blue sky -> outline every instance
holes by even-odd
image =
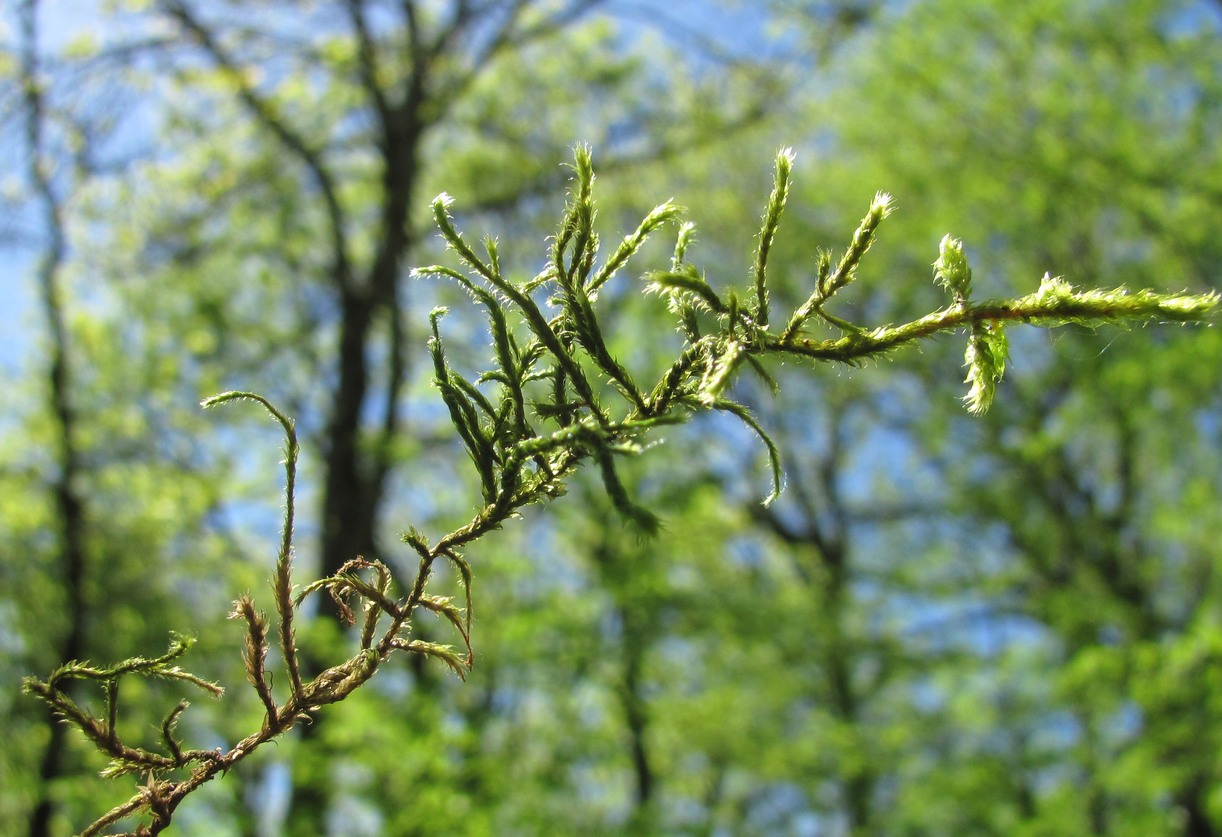
[[[17,377],[24,359],[29,354],[38,324],[34,322],[35,302],[33,291],[33,260],[26,254],[7,246],[0,250],[0,368],[4,377]]]

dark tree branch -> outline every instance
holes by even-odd
[[[159,5],[162,10],[180,24],[193,41],[203,49],[234,86],[241,101],[258,121],[266,127],[306,168],[323,198],[326,208],[334,271],[337,283],[343,293],[352,294],[361,292],[355,286],[350,264],[344,211],[340,203],[334,178],[324,162],[323,151],[307,142],[277,111],[276,107],[257,92],[245,76],[238,62],[219,42],[214,34],[191,9],[184,0],[160,0]]]
[[[346,6],[358,44],[358,64],[361,84],[373,102],[383,128],[389,123],[391,108],[379,81],[380,70],[376,46],[369,30],[364,10],[364,0],[347,0]]]

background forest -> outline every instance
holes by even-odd
[[[965,240],[982,297],[1030,293],[1046,270],[1080,285],[1202,291],[1222,289],[1222,8],[1216,0],[669,0],[319,0],[270,4],[217,0],[13,1],[0,12],[0,404],[0,833],[39,837],[77,830],[132,793],[133,779],[98,779],[105,760],[19,689],[68,658],[104,661],[162,653],[170,629],[198,637],[190,668],[230,687],[219,704],[200,695],[178,730],[195,747],[218,747],[259,727],[261,708],[241,669],[242,626],[225,618],[239,592],[267,597],[281,504],[277,427],[253,410],[200,411],[200,399],[229,388],[261,391],[297,419],[302,448],[298,562],[304,579],[330,574],[358,553],[397,566],[415,560],[398,535],[409,526],[444,532],[469,517],[480,490],[430,377],[428,311],[446,303],[450,362],[474,370],[488,358],[488,334],[454,287],[409,278],[410,268],[443,260],[428,203],[441,190],[456,196],[463,227],[499,235],[504,266],[532,276],[561,210],[573,144],[593,146],[604,240],[615,241],[664,198],[689,207],[711,284],[745,283],[777,147],[797,149],[794,185],[772,259],[774,296],[790,310],[809,295],[818,247],[841,247],[878,189],[895,194],[898,208],[846,296],[861,320],[896,323],[942,304],[929,267],[946,232]],[[665,443],[623,469],[635,497],[665,520],[659,537],[642,540],[614,515],[598,478],[472,548],[475,666],[464,684],[437,663],[400,660],[343,703],[200,791],[175,817],[175,835],[1210,835],[1222,834],[1222,341],[1218,328],[1084,329],[1013,330],[1011,363],[991,413],[973,418],[962,409],[962,343],[948,339],[860,368],[775,366],[783,399],[744,376],[734,387],[783,448],[788,488],[770,508],[767,460],[749,430],[713,416],[667,431]],[[666,363],[670,324],[657,298],[620,291],[611,308],[617,357],[637,369]],[[151,681],[125,692],[127,724],[150,732],[181,690]],[[321,598],[302,643],[323,650],[343,641],[333,608]],[[444,623],[419,626],[447,642]]]

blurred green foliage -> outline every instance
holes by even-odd
[[[427,200],[442,189],[457,195],[471,229],[498,230],[506,274],[532,277],[560,205],[567,147],[589,140],[599,159],[600,229],[630,232],[646,209],[671,194],[700,223],[695,243],[713,288],[747,288],[770,151],[785,143],[799,147],[787,212],[769,258],[772,311],[794,311],[816,284],[816,244],[842,242],[878,189],[895,194],[899,213],[869,252],[869,279],[844,288],[836,314],[854,322],[902,322],[945,304],[929,265],[945,232],[964,240],[978,299],[1031,293],[1046,271],[1084,287],[1218,290],[1222,188],[1222,11],[1206,0],[723,3],[707,19],[679,4],[635,18],[613,3],[411,3],[412,22],[377,4],[304,4],[252,13],[245,4],[165,2],[116,4],[92,42],[54,38],[55,4],[21,6],[44,17],[45,152],[71,244],[60,269],[78,460],[72,483],[85,502],[85,609],[68,610],[56,484],[63,471],[44,334],[8,380],[0,474],[0,671],[13,687],[0,694],[0,823],[26,834],[41,803],[53,814],[42,833],[67,833],[129,795],[96,779],[104,760],[70,735],[57,773],[40,779],[51,733],[43,707],[16,693],[21,676],[55,669],[73,619],[83,624],[89,660],[159,655],[171,628],[196,635],[193,671],[232,686],[221,704],[193,706],[177,732],[194,747],[226,746],[262,722],[258,698],[242,685],[241,626],[224,619],[237,593],[267,600],[279,519],[274,428],[242,411],[199,415],[198,399],[228,387],[260,391],[298,419],[303,449],[298,561],[309,578],[324,574],[331,481],[347,315],[368,317],[358,352],[368,362],[352,441],[369,556],[399,569],[415,559],[396,537],[408,523],[444,532],[468,519],[478,489],[429,380],[427,311],[463,300],[457,288],[407,280],[408,267],[441,261]],[[987,417],[963,415],[962,344],[949,340],[857,370],[770,368],[787,396],[778,400],[743,376],[728,392],[752,407],[786,453],[787,494],[761,511],[769,477],[755,438],[726,422],[702,417],[620,473],[630,496],[662,515],[662,533],[644,543],[618,522],[596,476],[535,519],[512,524],[469,555],[476,574],[475,667],[465,684],[433,665],[393,665],[311,727],[215,781],[175,818],[176,834],[1216,834],[1222,827],[1217,559],[1222,487],[1222,346],[1216,329],[1013,331],[1007,376]],[[653,381],[682,343],[656,301],[608,285],[604,302],[611,355]],[[446,320],[447,360],[464,374],[487,367],[488,343],[479,317]],[[179,693],[157,683],[124,694],[132,736],[151,738]],[[412,79],[422,82],[410,148],[394,146],[378,101],[408,102]],[[344,642],[330,613],[297,625],[302,644],[333,660]],[[26,158],[18,84],[0,96],[5,147]],[[21,26],[4,34],[5,77],[21,73]],[[388,249],[387,212],[409,197],[396,247]],[[29,217],[34,185],[22,183],[11,217]],[[394,257],[390,285],[373,283],[382,251]],[[385,176],[410,162],[410,195]],[[421,620],[420,638],[444,641],[446,626]],[[183,14],[218,37],[210,52]],[[667,266],[670,243],[641,255]],[[352,9],[366,7],[367,50]]]

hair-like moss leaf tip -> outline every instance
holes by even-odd
[[[939,258],[933,263],[935,278],[938,283],[964,301],[970,292],[972,275],[961,240],[947,234],[942,239],[939,246]]]

